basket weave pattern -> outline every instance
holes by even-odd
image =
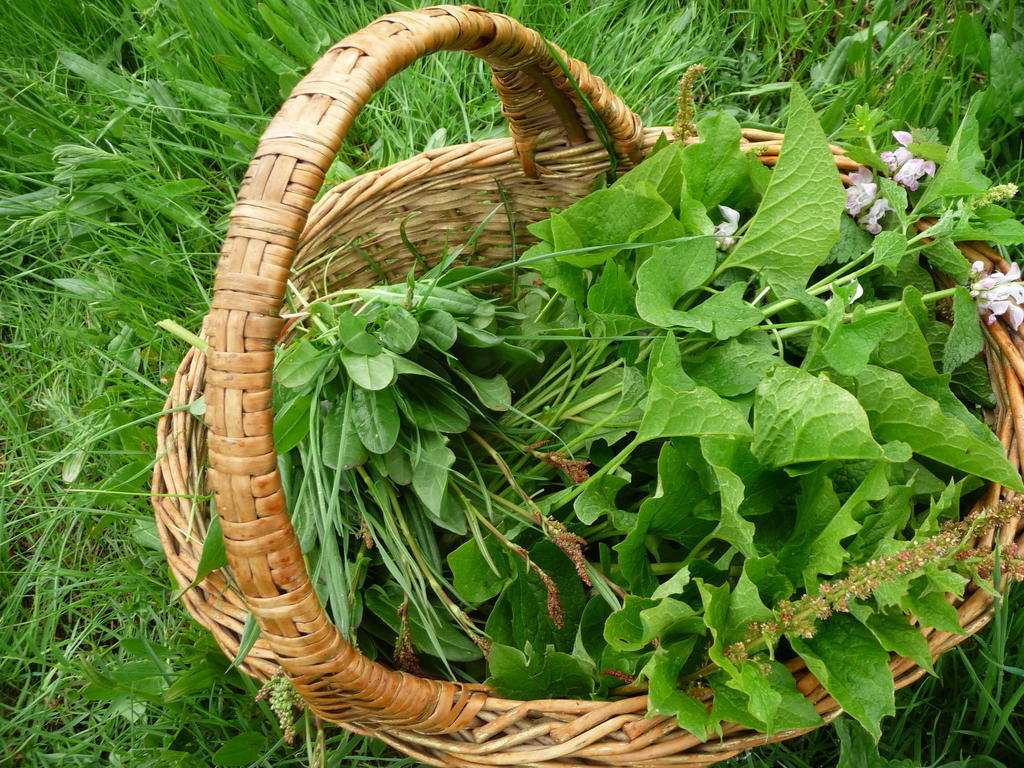
[[[205,395],[205,423],[181,409],[160,419],[153,499],[159,530],[174,577],[183,588],[194,580],[211,510],[193,498],[211,489],[224,536],[229,567],[212,573],[182,596],[187,608],[231,657],[237,653],[247,613],[254,615],[262,633],[241,668],[263,680],[283,670],[314,712],[325,720],[377,737],[428,764],[450,766],[541,765],[553,768],[604,765],[710,765],[757,744],[791,738],[802,730],[766,736],[726,723],[723,739],[702,742],[665,716],[647,718],[645,695],[612,702],[566,700],[516,701],[497,698],[484,686],[420,678],[370,661],[349,644],[327,617],[308,576],[285,506],[272,438],[271,367],[283,324],[279,315],[288,279],[309,301],[332,290],[403,278],[416,264],[402,242],[400,227],[429,260],[464,238],[503,199],[510,201],[514,222],[495,216],[475,244],[474,263],[499,264],[532,240],[525,227],[590,191],[594,177],[608,169],[608,159],[583,106],[541,37],[508,17],[469,7],[443,6],[387,16],[332,47],[293,91],[268,127],[242,184],[219,262],[212,307],[203,330],[211,347],[206,355],[190,349],[177,372],[167,408],[179,408]],[[443,49],[464,51],[488,61],[512,137],[446,147],[348,181],[314,201],[333,158],[358,112],[387,79],[420,57]],[[1014,433],[1024,427],[1024,344],[1000,321],[987,329],[986,353],[998,404],[994,428],[1018,467],[1024,444]],[[561,56],[607,129],[624,168],[639,161],[664,129],[649,129],[581,63]],[[923,629],[936,656],[984,626],[992,615],[992,596],[972,585],[957,606],[965,636]],[[828,722],[842,712],[798,658],[789,663],[799,688]],[[745,130],[743,144],[771,166],[778,157],[781,135]],[[894,657],[889,665],[899,688],[925,674],[912,660]],[[996,253],[979,244],[961,244],[967,258],[1006,268]],[[1008,544],[1022,537],[1020,523],[1009,525],[978,545]],[[992,485],[978,506],[992,505],[1010,493]],[[857,167],[836,149],[839,171]]]

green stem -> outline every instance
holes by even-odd
[[[776,334],[781,338],[789,338],[809,330],[816,325],[820,325],[820,321],[809,321],[805,323],[779,324],[775,328],[790,325]],[[941,290],[928,293],[921,296],[921,301],[926,303],[936,301],[953,296],[956,290],[956,286]],[[864,314],[873,315],[896,310],[901,305],[903,301],[894,301],[866,308]],[[852,318],[852,314],[846,314],[843,318],[844,323]]]

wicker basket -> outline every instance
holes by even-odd
[[[608,157],[583,106],[541,37],[508,17],[471,7],[442,6],[386,16],[332,47],[297,86],[265,132],[239,192],[220,259],[211,310],[203,329],[211,347],[205,356],[192,348],[177,373],[167,407],[183,406],[205,393],[205,424],[183,409],[164,416],[159,425],[153,500],[160,533],[174,577],[183,588],[193,581],[209,520],[209,506],[192,502],[197,490],[212,489],[230,567],[210,574],[182,597],[190,613],[212,632],[228,656],[236,656],[247,613],[254,615],[262,633],[241,668],[263,680],[283,670],[319,718],[377,738],[422,761],[436,766],[665,766],[714,764],[750,747],[799,735],[793,730],[768,736],[726,723],[723,738],[703,742],[664,716],[647,718],[645,695],[610,702],[566,700],[515,701],[498,698],[483,686],[421,678],[371,662],[350,646],[328,619],[312,586],[284,504],[272,437],[271,366],[283,323],[278,316],[289,275],[306,294],[379,282],[381,270],[398,281],[415,265],[400,239],[400,223],[427,258],[441,253],[447,239],[460,243],[505,193],[517,215],[515,236],[520,244],[532,242],[525,226],[589,192],[594,177],[608,169]],[[440,50],[461,50],[488,61],[512,137],[437,149],[342,184],[313,204],[344,135],[373,92],[415,59]],[[994,426],[1015,463],[1024,449],[1014,430],[1024,429],[1024,361],[1017,337],[999,322],[987,329],[989,367],[999,403]],[[635,164],[666,129],[649,129],[580,62],[562,57],[614,141],[623,169]],[[495,216],[475,245],[478,263],[500,263],[512,253],[512,232]],[[788,663],[801,690],[827,722],[842,711],[798,658]],[[991,619],[992,598],[973,586],[957,607],[966,633],[974,633]],[[770,165],[778,158],[781,135],[745,130],[743,143]],[[898,687],[911,683],[925,672],[908,659],[893,657],[890,666]],[[924,629],[935,656],[962,641],[965,636]],[[967,257],[1005,266],[996,254],[980,245],[965,248]],[[1005,545],[1017,539],[1022,527],[1015,523],[995,534]],[[997,502],[1005,491],[992,486],[980,504]],[[839,170],[857,167],[835,150]]]

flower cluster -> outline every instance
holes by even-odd
[[[936,171],[936,164],[932,161],[928,161],[916,156],[907,148],[913,141],[911,133],[904,131],[894,131],[892,135],[902,146],[894,151],[881,152],[880,157],[887,165],[894,181],[900,184],[909,190],[914,191],[918,189],[921,177],[925,175],[934,176]]]
[[[511,551],[521,557],[540,579],[545,588],[547,596],[546,606],[549,617],[557,629],[563,629],[565,620],[565,612],[560,599],[558,588],[551,576],[530,559],[529,554],[525,549],[517,545],[509,544]]]
[[[878,197],[878,186],[870,169],[862,165],[858,170],[849,174],[851,184],[847,191],[847,200],[845,208],[848,214],[856,217],[861,227],[872,234],[878,234],[881,230],[880,220],[886,212],[893,210],[887,199],[883,197]]]
[[[271,710],[277,718],[284,733],[284,739],[287,744],[292,744],[295,736],[295,711],[304,709],[305,703],[301,695],[292,685],[289,679],[282,674],[266,680],[255,698],[256,702],[268,698]]]
[[[394,657],[394,661],[397,668],[422,677],[426,674],[421,665],[412,643],[408,614],[409,601],[407,596],[397,611],[400,623]]]
[[[583,547],[587,545],[587,541],[581,537],[569,531],[564,524],[550,517],[546,517],[543,521],[544,528],[551,541],[562,550],[573,563],[580,579],[587,587],[593,586],[587,571],[587,561],[583,552]]]
[[[1021,281],[1021,270],[1019,264],[1014,263],[1006,273],[996,270],[986,275],[983,261],[975,261],[971,268],[970,296],[983,301],[979,305],[979,309],[989,311],[985,322],[991,326],[999,315],[1006,315],[1011,326],[1016,331],[1024,320],[1024,310],[1020,306],[1024,301],[1024,285]]]

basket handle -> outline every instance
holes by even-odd
[[[328,720],[360,727],[449,732],[463,728],[480,709],[488,693],[480,686],[419,678],[369,661],[347,643],[329,620],[311,584],[285,504],[272,437],[271,378],[274,345],[283,323],[278,316],[296,246],[314,199],[349,127],[370,96],[392,76],[420,57],[441,50],[463,50],[488,62],[525,174],[536,177],[533,149],[540,139],[561,132],[571,145],[596,140],[586,109],[540,35],[508,17],[469,6],[440,6],[385,16],[330,48],[298,85],[267,128],[245,176],[223,246],[206,327],[209,341],[205,387],[210,470],[208,477],[222,525],[228,561],[243,596],[282,668],[316,713]],[[638,118],[581,63],[562,55],[577,84],[606,126],[617,152],[639,160],[642,127]]]

